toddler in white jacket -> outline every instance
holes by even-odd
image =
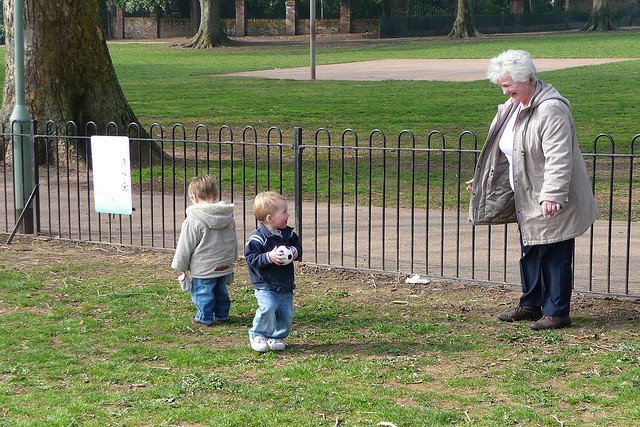
[[[205,173],[191,180],[187,193],[192,203],[186,210],[186,217],[182,224],[180,235],[171,267],[183,273],[189,271],[191,278],[191,288],[192,300],[197,310],[192,322],[210,327],[217,321],[228,321],[230,302],[227,286],[233,276],[234,263],[238,255],[237,241],[235,232],[234,205],[222,201],[214,202],[218,197],[218,191],[214,179]]]

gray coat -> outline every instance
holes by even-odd
[[[490,127],[486,142],[479,157],[475,172],[471,197],[469,219],[474,224],[500,224],[514,222],[518,223],[524,245],[549,244],[574,238],[584,233],[595,221],[597,209],[584,162],[577,139],[569,102],[550,85],[539,80],[529,107],[523,108],[518,117],[513,150],[513,167],[515,195],[509,183],[509,162],[499,147],[499,141],[505,124],[516,105],[511,99],[498,107],[498,111]],[[563,208],[551,217],[543,217],[541,203],[546,200],[559,203]]]
[[[198,278],[212,278],[225,276],[233,273],[234,263],[238,255],[238,246],[235,232],[234,205],[221,202],[215,203],[199,203],[191,205],[186,209],[186,217],[182,224],[181,231],[171,267],[177,270],[190,270],[192,276]]]

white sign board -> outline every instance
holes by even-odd
[[[132,215],[131,177],[129,147],[129,138],[120,136],[91,136],[91,149],[93,172],[93,184],[95,208],[96,212],[103,213],[123,214]]]

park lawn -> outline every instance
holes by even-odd
[[[192,308],[188,295],[180,292],[169,266],[171,253],[86,244],[72,245],[50,241],[20,239],[0,251],[0,425],[23,426],[113,425],[336,426],[371,426],[386,422],[399,426],[476,425],[483,426],[640,425],[639,310],[635,302],[580,296],[574,297],[574,328],[536,333],[525,324],[497,324],[493,315],[517,303],[517,291],[440,281],[424,286],[407,286],[401,279],[298,266],[295,323],[287,352],[261,355],[249,350],[247,332],[256,306],[244,265],[238,265],[236,283],[230,288],[233,302],[230,323],[207,329],[191,325]],[[124,93],[144,124],[202,123],[260,127],[352,128],[365,135],[376,127],[390,133],[409,128],[423,133],[441,128],[453,141],[462,130],[484,131],[503,96],[487,82],[457,83],[415,82],[302,82],[220,77],[213,74],[237,70],[304,65],[309,57],[304,45],[285,48],[251,44],[215,50],[193,52],[162,44],[109,44]],[[444,39],[399,40],[367,45],[326,47],[319,52],[319,63],[389,58],[434,57],[489,57],[509,48],[525,47],[536,56],[640,57],[636,32],[491,37],[455,43]],[[639,61],[542,73],[572,101],[580,137],[586,147],[598,132],[608,132],[624,145],[638,132],[637,118]]]
[[[206,124],[210,130],[209,138],[217,140],[220,127],[228,124],[234,132],[222,131],[222,137],[239,141],[246,129],[249,142],[253,141],[253,129],[258,142],[265,142],[268,129],[275,126],[281,129],[283,144],[293,144],[295,126],[303,129],[303,144],[380,146],[382,131],[388,146],[445,149],[481,147],[497,105],[505,100],[499,88],[484,80],[472,82],[386,81],[301,81],[221,76],[228,72],[309,65],[308,43],[299,41],[248,39],[230,47],[204,50],[183,49],[177,40],[162,42],[109,42],[109,48],[120,83],[129,102],[144,126],[154,128],[154,136],[159,135],[159,123],[164,129],[164,138],[183,137],[182,129],[174,126],[183,123],[187,138],[192,138],[196,124]],[[540,73],[540,77],[552,83],[571,101],[582,153],[629,153],[634,136],[639,135],[637,107],[640,103],[640,48],[637,42],[639,31],[626,30],[606,33],[587,33],[577,32],[489,36],[468,40],[452,40],[441,37],[401,39],[332,40],[320,42],[317,51],[317,64],[380,59],[405,58],[489,58],[508,48],[526,48],[536,57],[593,57],[634,58],[629,61]],[[472,175],[474,162],[464,161],[460,177],[448,174],[446,206],[456,206],[459,184]],[[404,181],[423,172],[403,169],[401,175]],[[195,165],[189,164],[177,174],[195,174]],[[305,190],[305,194],[328,191],[316,185]],[[404,195],[402,204],[425,202]],[[432,131],[440,131],[443,137],[434,137],[430,146],[428,138]],[[625,175],[618,187],[624,191],[629,184]],[[347,194],[355,187],[347,175]],[[464,131],[471,131],[475,137],[459,138]],[[612,135],[613,143],[607,138],[595,138],[602,133]],[[614,213],[615,218],[624,218],[623,208]],[[455,169],[453,156],[448,159],[447,167]],[[293,180],[286,178],[285,189],[292,188]],[[146,183],[151,171],[141,170]],[[234,167],[241,168],[242,160],[239,156]],[[329,140],[324,132],[316,133],[320,128],[328,130]],[[291,165],[287,165],[286,175],[293,172]],[[326,161],[326,154],[320,153],[320,161]]]
[[[336,137],[346,128],[356,130],[361,138],[367,138],[372,130],[379,129],[392,138],[404,129],[412,130],[423,141],[431,130],[441,130],[450,142],[455,142],[462,131],[472,130],[482,139],[499,103],[505,100],[499,89],[486,81],[466,82],[390,81],[375,82],[278,80],[219,76],[227,72],[309,65],[308,45],[301,43],[286,45],[260,42],[220,49],[197,51],[182,49],[173,44],[109,44],[118,74],[125,76],[121,81],[127,97],[144,122],[229,125],[236,129],[251,126],[262,129],[278,125],[291,140],[291,128],[298,126],[312,133],[319,128],[329,128]],[[488,36],[471,40],[450,40],[442,37],[403,39],[369,40],[365,42],[329,42],[317,48],[317,64],[325,64],[365,60],[403,58],[489,58],[509,48],[526,48],[536,57],[589,57],[640,58],[640,47],[636,42],[639,32],[624,31],[604,34],[567,33]],[[572,102],[579,138],[584,148],[589,148],[598,132],[611,134],[619,147],[628,147],[630,140],[638,133],[635,106],[640,99],[640,89],[636,83],[640,74],[640,60],[584,67],[541,73],[539,77],[553,84]]]
[[[333,81],[302,81],[228,77],[221,74],[237,71],[304,66],[309,64],[309,45],[303,42],[240,41],[235,46],[205,50],[184,49],[175,40],[165,43],[141,43],[109,42],[109,48],[120,83],[128,100],[137,116],[146,127],[157,122],[168,128],[179,122],[191,127],[201,123],[215,127],[228,125],[240,132],[247,125],[263,131],[274,125],[283,130],[286,142],[292,141],[292,127],[303,127],[307,136],[324,127],[338,137],[345,129],[353,129],[365,140],[374,129],[380,129],[392,138],[404,129],[414,131],[423,142],[430,131],[437,130],[444,132],[448,141],[455,142],[462,131],[471,130],[482,140],[497,105],[505,99],[498,88],[485,81],[455,83],[449,82],[405,81],[361,82]],[[451,40],[441,37],[331,42],[320,42],[317,49],[317,64],[400,58],[489,58],[509,48],[528,49],[534,57],[555,58],[601,57],[637,59],[633,61],[540,73],[541,78],[553,84],[572,102],[578,135],[584,150],[589,151],[597,133],[612,134],[618,149],[627,150],[631,140],[639,131],[636,107],[640,102],[640,48],[637,31],[626,30],[607,33],[587,33],[577,32],[487,36],[469,40]]]
[[[507,324],[496,321],[494,315],[517,303],[518,291],[435,280],[427,285],[406,285],[401,278],[297,266],[294,329],[285,352],[260,354],[250,350],[247,333],[256,305],[244,264],[238,264],[235,283],[230,287],[232,306],[230,322],[210,328],[198,327],[190,322],[193,311],[189,295],[181,292],[169,265],[173,253],[91,244],[77,244],[21,238],[0,249],[0,425],[10,426],[131,426],[154,425],[225,426],[438,426],[463,425],[492,426],[628,426],[640,424],[640,313],[635,302],[576,295],[573,302],[573,328],[536,333],[525,324]]]

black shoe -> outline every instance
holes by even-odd
[[[509,312],[500,314],[496,317],[501,321],[510,322],[525,320],[537,321],[543,317],[541,309],[537,307],[518,306],[513,310]]]
[[[571,326],[571,320],[569,316],[545,316],[531,325],[531,329],[538,330],[557,329]]]

